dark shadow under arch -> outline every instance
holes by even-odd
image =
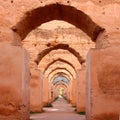
[[[75,49],[71,48],[68,44],[57,44],[57,45],[46,49],[39,53],[36,59],[37,60],[34,60],[38,65],[39,63],[42,59],[42,58],[52,51],[55,50],[61,49],[66,50],[73,54],[78,60],[80,64],[84,63],[86,61],[80,56],[79,51],[78,53]]]
[[[54,60],[46,66],[43,73],[45,73],[45,70],[46,72],[49,67],[50,66],[56,62],[58,61],[66,63],[72,67],[74,70],[76,74],[76,70],[74,66],[69,62],[63,59],[59,58],[55,60]]]
[[[41,25],[43,23],[48,22],[54,20],[62,20],[72,24],[77,27],[81,29],[83,31],[89,36],[90,36],[93,41],[96,41],[97,37],[101,31],[105,30],[94,22],[92,20],[88,15],[79,10],[74,7],[67,5],[65,5],[57,3],[56,4],[52,4],[37,8],[30,11],[26,12],[21,21],[20,21],[15,25],[12,28],[12,30],[19,34],[22,40],[27,36],[27,34],[37,27]]]

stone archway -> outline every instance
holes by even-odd
[[[70,82],[73,80],[68,79],[70,78],[66,76],[69,76],[64,73],[60,74],[62,73],[55,73],[57,74],[53,75],[53,78],[51,80],[51,87],[52,85],[54,95],[56,96],[55,93],[56,92],[55,89],[56,85],[60,84],[59,85],[65,84],[64,85],[67,87],[68,93],[67,92],[68,100],[69,101],[71,96],[70,95],[70,91],[71,93],[70,88]],[[62,81],[64,80],[60,81],[60,80],[55,82],[54,80],[56,80],[58,78],[63,79],[61,77],[65,78],[67,81]],[[54,101],[55,96],[53,99]]]
[[[43,57],[53,50],[64,49],[62,50],[67,50],[71,53],[76,57],[77,57],[78,60],[80,64],[84,63],[86,61],[84,60],[83,59],[78,52],[73,49],[74,48],[69,47],[69,45],[65,44],[59,44],[57,45],[56,45],[47,49],[44,50],[40,53],[38,55],[35,61],[38,65],[39,63]]]
[[[73,65],[70,63],[70,65],[72,67],[73,70],[72,72],[70,69],[71,73],[70,73],[70,76],[72,74],[72,79],[71,78],[67,78],[71,80],[71,83],[73,81],[74,83],[77,83],[75,82],[76,81],[76,70]],[[51,70],[49,71],[49,73],[47,73],[48,75],[54,72],[54,71],[59,70],[61,75],[62,74],[61,69],[63,69],[63,68],[61,68],[61,66],[57,68],[56,67],[54,68],[55,67],[51,68]],[[69,99],[71,103],[74,103],[72,102],[73,100],[72,99],[73,99],[73,96],[72,96],[73,93],[75,95],[75,93],[74,92],[72,93],[72,86],[74,85],[72,83],[70,88],[71,88],[71,92],[70,95],[71,96],[70,99]],[[56,61],[59,61],[59,59],[57,59],[53,61],[47,65],[48,68],[47,68],[45,74],[48,70],[51,65],[54,64]],[[50,79],[53,79],[55,75],[51,75]],[[69,62],[68,61],[65,61],[65,63],[69,65],[69,64],[68,64]],[[58,75],[58,72],[56,73],[56,76]],[[76,96],[74,96],[74,98],[76,98]],[[61,61],[64,62],[64,60]],[[65,71],[67,68],[65,68]],[[67,71],[69,71],[69,69]],[[74,87],[73,88],[76,89]],[[74,106],[75,104],[73,105]],[[52,77],[52,76],[54,76]],[[61,60],[61,59],[60,59]],[[67,62],[67,63],[66,62]],[[72,66],[71,65],[72,65]],[[67,66],[66,67],[67,67]],[[65,73],[64,73],[65,74]]]
[[[51,91],[52,80],[59,75],[65,76],[67,79],[71,80],[72,75],[71,77],[68,73],[69,72],[65,73],[65,71],[61,72],[61,70],[57,71],[53,71],[50,75],[52,74],[53,75],[48,78],[47,76],[43,76],[45,77],[43,80],[43,95],[44,93],[43,100],[43,106],[46,106],[49,102],[50,101],[52,100],[49,100],[49,97],[47,97],[51,94],[50,90]],[[49,84],[48,85],[48,83],[49,83]]]
[[[81,11],[71,6],[59,4],[60,3],[55,3],[57,4],[52,4],[44,6],[45,7],[40,7],[30,11],[26,12],[26,13],[22,19],[22,20],[17,23],[17,24],[12,27],[12,30],[19,34],[22,40],[27,36],[27,34],[38,26],[39,26],[43,23],[53,20],[61,20],[66,21],[74,25],[84,31],[89,36],[90,36],[93,41],[96,41],[96,39],[100,32],[104,30],[103,28],[99,26],[91,20],[91,18],[87,15]],[[51,14],[52,13],[54,14]],[[37,22],[34,22],[35,21]]]
[[[66,68],[57,67],[57,68],[52,69],[50,73],[49,71],[48,77],[53,71],[60,70],[64,70],[68,72],[72,77],[73,78],[75,78],[75,76],[73,76],[73,74]]]
[[[69,84],[70,82],[69,86],[70,90],[69,95],[70,95],[70,99],[69,99],[71,104],[73,105],[71,106],[76,106],[76,93],[77,95],[76,90],[76,86],[77,78],[75,76],[71,79],[72,78],[67,78],[70,80]],[[52,76],[48,79],[53,80],[55,76],[56,77],[59,75],[65,75],[63,74],[70,75],[63,72],[59,71],[61,72],[58,71],[53,71],[53,74],[55,72],[55,74],[51,75]],[[51,74],[52,74],[52,73],[51,72]]]
[[[66,93],[67,94],[63,97],[67,97],[65,98],[69,101],[70,98],[69,93],[69,85],[68,85],[63,82],[59,82],[53,86],[53,89],[54,93],[53,91],[54,98],[58,97],[58,90],[60,87],[64,87],[63,88],[67,90],[65,91]]]
[[[93,22],[90,17],[81,11],[73,7],[66,5],[64,5],[56,3],[57,4],[53,4],[42,7],[37,8],[26,13],[22,20],[12,27],[12,30],[16,33],[21,37],[21,40],[23,40],[31,30],[35,29],[36,27],[41,25],[43,23],[53,20],[61,20],[66,21],[74,25],[82,30],[89,36],[90,36],[93,41],[97,41],[96,40],[100,32],[104,30],[104,29]],[[53,14],[51,14],[49,13],[53,11]],[[46,17],[44,19],[44,16],[48,16]],[[73,19],[70,19],[71,18]],[[37,22],[34,22],[35,21]]]
[[[70,80],[72,80],[71,77],[73,76],[71,76],[63,71],[64,72],[59,71],[55,71],[52,73],[50,74],[53,74],[52,77],[49,77],[49,80],[51,83],[53,79],[59,75],[63,76]],[[55,73],[54,74],[54,72],[55,72]]]
[[[47,7],[46,8],[50,10],[51,8],[51,6],[52,6],[58,9],[57,10],[54,14],[59,16],[58,14],[63,13],[65,14],[61,15],[60,14],[60,19],[70,22],[71,23],[75,22],[74,23],[74,25],[79,27],[80,28],[92,38],[93,41],[95,41],[97,37],[101,30],[103,30],[103,29],[92,22],[90,18],[89,20],[89,17],[85,15],[85,19],[86,17],[85,21],[80,22],[82,20],[76,19],[75,20],[71,19],[74,21],[67,21],[70,20],[67,18],[75,18],[81,16],[79,13],[78,16],[72,14],[72,17],[71,17],[70,16],[66,17],[67,15],[66,14],[70,12],[75,13],[71,10],[71,6],[70,9],[64,5],[54,4],[56,5],[45,6]],[[101,67],[100,71],[96,71],[99,73],[98,78],[99,79],[95,78],[96,84],[98,86],[100,86],[96,83],[102,78],[100,77],[102,74],[101,69],[103,68],[111,68],[107,75],[110,76],[111,74],[120,76],[119,75],[119,72],[113,73],[115,72],[113,72],[116,65],[114,62],[114,64],[109,64],[112,63],[110,60],[108,65],[108,62],[105,60],[110,58],[109,57],[113,55],[115,58],[119,59],[119,57],[114,54],[117,52],[116,47],[113,52],[112,49],[106,49],[102,51],[97,50],[97,52],[93,50],[90,54],[89,58],[91,61],[91,56],[93,57],[94,62],[97,61],[96,65],[97,64],[99,64],[99,59],[101,57],[100,61]],[[36,9],[30,12],[26,16],[28,17],[23,18],[24,20],[20,22],[14,27],[12,28],[14,32],[18,33],[23,40],[25,37],[30,31],[38,26],[38,24],[33,25],[33,20],[37,18],[34,15],[36,14],[37,15],[38,15],[38,11],[37,13],[36,10],[40,10],[40,11],[44,10],[44,7],[39,8],[41,9]],[[104,93],[100,94],[101,93],[95,91],[93,92],[98,93],[95,95],[100,95],[102,96],[97,97],[99,98],[103,97],[101,98],[106,100],[104,101],[107,101],[104,96],[103,98]],[[90,68],[88,72],[89,74],[93,69],[94,73],[96,69],[97,70],[96,66],[94,69],[90,67],[88,62],[88,68]],[[91,108],[91,107],[89,103],[90,109],[91,109],[95,111],[97,107],[98,109],[99,107],[99,105],[97,104],[95,104],[95,107]],[[101,112],[102,110],[98,114],[102,115],[102,117],[107,116],[109,117],[111,115],[105,114],[104,114]],[[105,35],[102,35],[98,37],[100,37],[101,38],[99,39],[105,38],[106,39]],[[95,90],[95,88],[93,86],[95,86],[94,84],[90,85],[88,82],[88,86],[91,86]],[[96,112],[93,116],[99,119],[101,117],[98,115],[99,116],[95,116],[96,114]],[[105,109],[104,108],[104,113],[108,112],[110,111]],[[116,113],[118,114],[114,116],[117,117],[115,116],[119,117],[119,113],[117,111]],[[64,7],[65,12],[59,12],[59,11],[63,10]],[[93,97],[94,101],[97,101],[96,103],[99,102]],[[76,10],[78,11],[80,10],[74,9],[72,6],[72,9],[76,11]],[[110,106],[110,103],[113,103],[109,101],[108,106]],[[113,113],[113,110],[112,112],[111,107],[109,107],[111,111],[110,112]],[[33,26],[28,26],[28,24],[29,23]],[[90,91],[91,91],[91,87],[87,90]],[[83,17],[80,18],[83,18],[84,18],[84,12],[83,14],[82,12]],[[116,85],[114,85],[115,89],[117,89]],[[110,97],[107,92],[107,95],[104,95]],[[93,67],[95,63],[92,63],[92,65]],[[101,62],[101,60],[104,63],[103,65]],[[87,75],[91,78],[90,74]],[[84,28],[84,25],[88,26]],[[117,79],[116,77],[116,81],[118,81],[118,77]],[[90,92],[89,95],[93,94]],[[116,101],[118,104],[119,106],[119,102]],[[47,20],[49,21],[49,16]],[[97,56],[98,58],[94,59]],[[108,88],[109,88],[109,83],[108,86],[107,84]],[[96,77],[97,75],[96,75],[97,73],[95,73]],[[88,80],[92,80],[94,79],[90,79]],[[90,119],[92,119],[91,117],[90,115]],[[33,16],[33,13],[36,13],[34,14]],[[115,61],[116,63],[118,62],[116,61]],[[113,70],[113,71],[111,70],[112,68]],[[103,91],[106,92],[106,91],[107,90]],[[118,94],[115,95],[118,96]],[[119,111],[119,109],[116,110]],[[91,114],[92,113],[88,114],[91,115]],[[42,21],[45,22],[44,20]],[[25,22],[26,24],[23,23]],[[90,23],[92,24],[87,24]],[[117,38],[112,38],[115,39]],[[103,57],[104,59],[101,58]],[[103,85],[101,88],[102,89]],[[114,98],[113,101],[115,100]],[[44,19],[44,17],[42,18]],[[55,19],[54,17],[53,19]],[[42,24],[41,22],[40,24]],[[80,27],[79,26],[80,23]],[[110,39],[109,37],[108,39]],[[20,53],[19,51],[18,53]],[[96,54],[100,54],[98,55]],[[21,57],[23,57],[22,55]],[[18,58],[17,60],[19,60]],[[100,67],[99,65],[98,67]],[[106,70],[108,69],[104,69]],[[108,71],[104,71],[106,72]],[[110,83],[112,83],[111,81]],[[120,82],[116,82],[118,83]],[[113,91],[112,89],[111,91]],[[50,6],[50,9],[49,8]],[[78,23],[79,22],[79,25]],[[12,56],[12,53],[11,54]],[[113,60],[113,57],[112,58]],[[4,59],[3,60],[4,62]],[[101,37],[102,36],[102,38]]]
[[[75,67],[69,62],[61,58],[56,59],[54,60],[45,67],[44,72],[45,74],[45,70],[46,72],[49,67],[50,66],[56,62],[59,61],[67,64],[71,66],[74,70],[76,73]]]

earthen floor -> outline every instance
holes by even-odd
[[[59,99],[55,101],[52,105],[53,105],[53,107],[45,108],[44,109],[45,112],[38,114],[32,114],[30,118],[32,120],[85,120],[85,115],[80,115],[75,112],[75,108],[72,107],[71,104],[67,103],[67,101],[63,100],[65,99],[60,98]]]

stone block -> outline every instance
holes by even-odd
[[[85,112],[85,107],[86,93],[86,69],[79,69],[81,70],[77,70],[77,87],[76,85],[77,89],[77,112]]]
[[[41,71],[36,69],[37,70],[33,69],[32,68],[31,73],[30,88],[30,111],[33,112],[42,112],[42,88],[43,90],[42,86],[43,88],[43,82],[42,84],[43,79],[42,72]]]
[[[24,48],[20,46],[13,46],[9,43],[10,44],[4,43],[0,43],[0,120],[28,120],[29,118],[29,80],[30,76],[29,69],[29,59],[28,54]]]
[[[47,105],[49,102],[49,95],[48,92],[49,94],[48,83],[48,79],[46,78],[44,78],[43,83],[43,106],[47,106]]]
[[[86,104],[87,110],[87,120],[119,120],[120,110],[120,61],[120,47],[118,46],[114,47],[110,47],[105,49],[91,49],[88,54],[87,59],[87,106]]]

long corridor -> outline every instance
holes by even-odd
[[[62,98],[58,98],[52,105],[54,106],[52,107],[44,108],[45,112],[38,114],[32,114],[30,118],[30,120],[85,120],[85,115],[80,115],[75,112],[75,108],[72,107],[71,104],[70,104],[65,100]]]

